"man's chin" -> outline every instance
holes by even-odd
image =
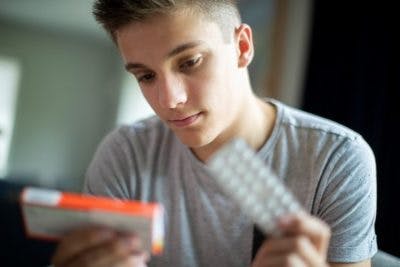
[[[199,131],[184,131],[174,130],[175,133],[178,138],[182,143],[190,148],[194,149],[203,147],[211,143],[212,139],[208,134],[202,133]]]

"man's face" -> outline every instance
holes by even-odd
[[[116,38],[119,49],[128,71],[134,75],[138,81],[143,94],[155,112],[175,133],[182,142],[190,147],[195,148],[206,146],[219,138],[222,141],[232,136],[237,127],[238,115],[242,107],[241,102],[241,93],[239,79],[239,73],[244,71],[238,65],[238,53],[235,39],[228,42],[224,39],[221,30],[217,24],[209,21],[201,15],[195,16],[181,12],[173,16],[159,16],[142,23],[133,23],[123,27],[117,31]],[[232,28],[232,38],[235,32]]]

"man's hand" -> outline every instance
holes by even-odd
[[[122,235],[108,229],[96,228],[92,227],[75,231],[65,236],[60,242],[52,259],[52,264],[56,267],[87,267],[89,266],[98,267],[145,267],[150,255],[142,250],[141,242],[137,236],[131,235]]]
[[[279,226],[282,232],[281,237],[272,237],[265,241],[259,250],[253,262],[252,267],[268,267],[272,266],[287,267],[324,267],[328,266],[326,259],[330,236],[330,230],[329,226],[320,220],[304,213],[283,217],[279,222]]]

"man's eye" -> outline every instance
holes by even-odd
[[[152,73],[148,73],[143,75],[138,76],[137,80],[139,81],[137,82],[150,82],[154,79],[155,75]]]
[[[200,56],[193,58],[186,61],[179,66],[180,69],[183,70],[188,70],[200,64],[203,58]]]

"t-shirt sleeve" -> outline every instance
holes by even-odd
[[[377,252],[377,244],[375,230],[376,206],[376,168],[375,159],[372,151],[368,144],[360,137],[352,139],[347,139],[332,156],[332,157],[324,172],[320,187],[322,194],[321,201],[317,215],[330,225],[332,233],[328,255],[329,262],[358,262],[372,257]]]
[[[131,198],[131,194],[134,190],[134,183],[126,178],[134,176],[132,172],[133,168],[129,168],[135,162],[132,158],[132,153],[129,153],[130,146],[128,141],[124,135],[122,134],[120,128],[112,132],[104,138],[97,149],[93,158],[86,172],[83,190],[84,192],[89,194],[106,196],[118,198]]]

